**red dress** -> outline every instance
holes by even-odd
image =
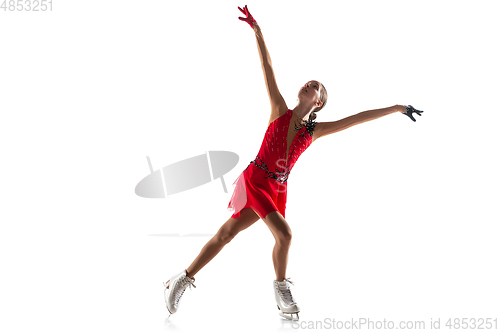
[[[238,177],[233,184],[235,188],[227,208],[232,214],[232,218],[240,217],[240,211],[244,208],[252,208],[263,219],[269,212],[279,211],[284,218],[287,196],[287,180],[290,172],[300,155],[308,148],[312,141],[312,137],[316,121],[307,121],[304,126],[298,127],[292,123],[298,131],[295,135],[288,154],[288,161],[286,161],[287,136],[293,111],[288,108],[287,112],[269,124],[259,151],[256,157]]]

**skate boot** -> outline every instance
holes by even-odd
[[[278,308],[280,311],[279,315],[289,320],[299,320],[298,314],[300,310],[299,306],[295,301],[291,293],[290,286],[293,282],[290,279],[286,278],[282,281],[273,280],[275,294],[275,298],[277,303]],[[295,314],[297,318],[294,318],[293,314]]]
[[[188,285],[191,290],[191,285],[195,287],[194,283],[194,279],[189,278],[187,275],[187,270],[183,270],[183,271],[177,274],[172,277],[168,281],[163,283],[165,287],[164,295],[165,297],[166,306],[170,314],[169,316],[177,311],[181,298]]]

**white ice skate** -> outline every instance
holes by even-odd
[[[298,305],[295,301],[291,293],[290,286],[293,282],[288,278],[286,278],[282,281],[273,280],[275,294],[275,298],[277,303],[278,308],[280,311],[279,315],[289,320],[297,320],[299,319],[298,312],[299,314],[300,309]],[[294,318],[293,314],[296,314],[296,319]]]
[[[168,281],[163,283],[165,287],[164,294],[165,298],[166,306],[170,314],[169,316],[177,311],[181,297],[189,284],[191,290],[191,285],[197,287],[193,284],[194,280],[187,276],[187,270],[183,270],[183,271],[171,277]]]

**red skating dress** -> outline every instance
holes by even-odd
[[[289,108],[288,111],[272,122],[267,129],[259,151],[256,157],[237,178],[234,183],[235,187],[227,209],[234,214],[230,217],[235,218],[240,217],[240,211],[244,208],[252,208],[263,219],[269,212],[278,211],[285,217],[287,194],[287,180],[290,172],[300,155],[308,148],[312,141],[312,137],[316,121],[308,121],[302,126],[298,127],[290,123],[293,113]],[[287,162],[286,158],[287,138],[289,125],[295,126],[296,133],[290,148]]]

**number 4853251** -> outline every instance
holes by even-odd
[[[451,318],[446,322],[446,326],[451,329],[497,329],[497,318]]]
[[[0,9],[6,11],[34,11],[32,12],[41,11],[52,11],[52,0],[4,0],[0,6]]]

